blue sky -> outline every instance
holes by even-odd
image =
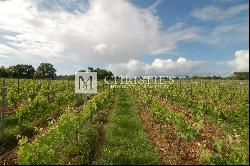
[[[242,4],[248,4],[248,0],[234,0],[230,1],[216,0],[189,0],[185,1],[181,0],[160,0],[156,10],[156,14],[160,17],[163,27],[167,27],[177,23],[182,22],[189,26],[193,26],[202,27],[205,29],[204,34],[209,33],[209,28],[215,28],[222,25],[221,21],[204,21],[194,18],[190,13],[195,9],[197,9],[212,5],[222,9],[226,9],[230,7]],[[216,45],[204,43],[194,42],[182,42],[178,44],[178,55],[172,57],[176,58],[179,55],[196,60],[217,61],[230,60],[234,58],[234,52],[238,50],[249,50],[249,39],[247,35],[242,36],[238,36],[235,40],[240,40],[236,42],[220,43]],[[249,10],[243,12],[238,15],[222,20],[225,24],[240,24],[245,25],[240,21],[235,21],[235,19],[241,19],[247,21],[249,17]],[[145,8],[149,7],[157,1],[155,0],[147,0],[143,1],[139,0],[131,0],[136,6]],[[225,36],[232,35],[227,33]],[[241,39],[243,37],[246,39]],[[221,36],[223,37],[223,33]],[[163,57],[164,55],[160,56]]]
[[[120,75],[192,75],[196,74],[203,75],[209,74],[226,75],[236,71],[249,71],[249,4],[248,0],[131,0],[127,1],[105,0],[71,0],[43,0],[39,1],[23,0],[10,0],[8,1],[0,1],[0,65],[8,66],[20,63],[31,64],[36,67],[43,62],[53,63],[59,74],[71,74],[78,70],[89,66],[106,68]]]

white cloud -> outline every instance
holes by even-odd
[[[249,9],[249,5],[250,4],[247,3],[243,4],[232,6],[226,9],[222,9],[216,6],[214,6],[212,5],[201,8],[196,8],[191,14],[192,16],[204,21],[218,20],[222,20],[234,16],[241,14],[243,12],[247,12]]]
[[[18,0],[10,0],[8,1],[0,1],[0,32],[11,32],[11,34],[5,35],[6,42],[18,51],[13,55],[31,61],[37,61],[46,60],[59,63],[70,62],[74,64],[83,62],[88,63],[102,62],[102,63],[127,61],[129,59],[137,59],[145,55],[153,54],[157,55],[170,53],[176,48],[179,41],[190,40],[196,36],[200,29],[194,27],[186,28],[183,24],[179,23],[166,29],[162,29],[160,20],[158,16],[154,15],[154,12],[148,9],[139,9],[127,1],[107,0],[94,0],[89,2],[88,8],[81,4],[80,10],[75,10],[71,12],[57,6],[56,10],[42,10],[38,7],[44,1]],[[67,1],[67,6],[70,6]]]
[[[202,65],[206,62],[198,61],[192,61],[182,57],[179,57],[176,62],[170,59],[165,60],[163,59],[156,59],[150,64],[146,63],[136,60],[130,60],[126,63],[109,64],[106,68],[112,71],[118,75],[127,76],[172,76],[185,75],[195,71],[202,67]]]
[[[235,59],[227,62],[226,63],[230,65],[234,68],[234,70],[242,72],[244,71],[246,71],[244,72],[249,71],[249,50],[238,50],[240,51],[236,51],[235,54]]]

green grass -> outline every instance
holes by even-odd
[[[158,153],[150,142],[146,136],[143,128],[142,123],[139,117],[138,112],[135,108],[132,100],[129,96],[127,91],[121,90],[117,101],[114,109],[110,117],[109,122],[107,126],[106,141],[100,153],[99,158],[94,164],[116,164],[122,165],[129,164],[127,165],[136,164],[160,164],[158,157]]]

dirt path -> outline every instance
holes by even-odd
[[[225,132],[223,131],[215,125],[204,121],[203,127],[200,131],[199,136],[193,141],[188,141],[183,139],[179,140],[179,138],[176,133],[174,126],[166,122],[161,125],[155,120],[152,114],[149,109],[145,104],[138,100],[138,98],[134,97],[135,102],[136,100],[137,107],[140,112],[140,117],[143,122],[146,131],[148,136],[156,147],[161,151],[161,156],[163,164],[201,164],[200,159],[200,155],[201,149],[209,149],[212,153],[214,152],[213,139],[214,137],[219,138],[225,141]]]
[[[165,123],[161,126],[157,124],[153,117],[150,113],[149,109],[145,107],[142,103],[138,102],[137,101],[137,106],[140,111],[140,117],[143,122],[146,131],[148,136],[153,143],[161,152],[161,159],[163,164],[171,165],[174,164],[199,164],[199,156],[197,156],[197,151],[195,154],[195,149],[197,148],[195,144],[191,145],[187,144],[186,140],[179,143],[179,140],[176,134],[175,129],[172,125]],[[180,147],[178,146],[180,143]]]

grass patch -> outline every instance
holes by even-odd
[[[101,151],[100,157],[98,159],[95,164],[113,164],[118,165],[123,164],[121,165],[128,164],[128,165],[135,164],[160,164],[158,157],[158,153],[148,139],[145,134],[143,126],[139,117],[138,112],[135,108],[132,99],[128,95],[127,91],[121,90],[115,107],[113,111],[109,120],[109,124],[107,126],[107,137],[106,135],[107,140],[104,145]]]

